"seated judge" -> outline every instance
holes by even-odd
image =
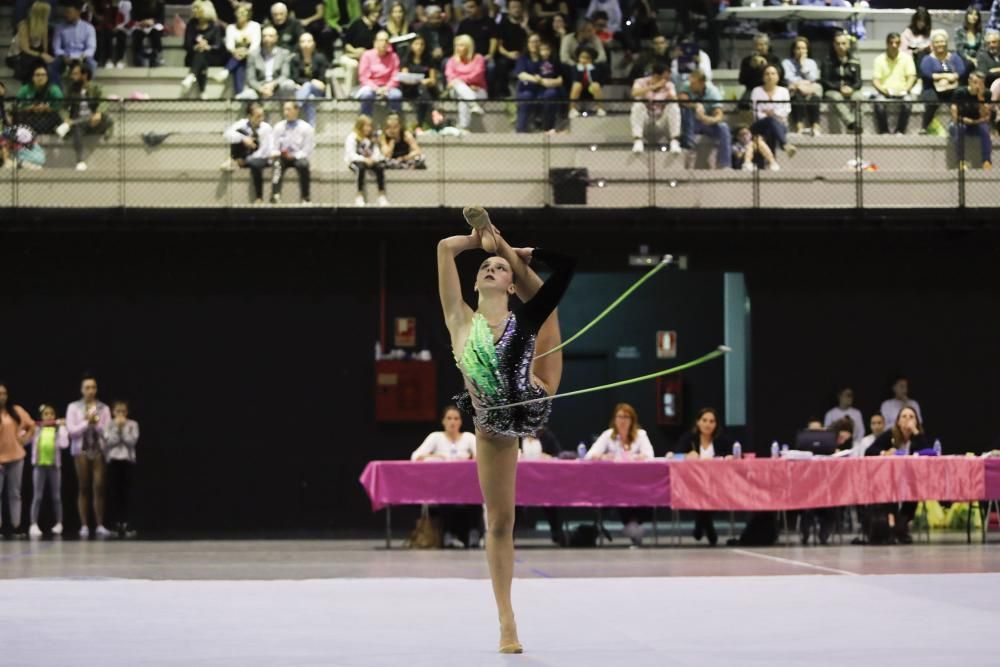
[[[906,406],[900,410],[892,428],[880,434],[866,451],[865,456],[883,456],[908,455],[931,447],[916,410],[912,407]],[[890,539],[902,544],[913,543],[907,526],[914,516],[917,506],[917,502],[905,502],[884,504],[868,507],[869,522],[883,516],[887,520],[890,531]]]
[[[678,440],[676,450],[685,454],[686,458],[693,459],[732,458],[732,443],[721,432],[721,422],[715,409],[707,407],[700,410],[691,429],[683,434]],[[695,513],[694,538],[700,542],[703,536],[707,538],[710,545],[715,546],[718,539],[713,520],[713,511],[700,511]]]
[[[586,454],[586,460],[627,461],[647,461],[654,458],[654,452],[646,431],[640,428],[637,412],[629,403],[619,403],[615,407],[609,429],[604,430]],[[624,526],[623,532],[631,540],[633,548],[641,546],[644,531],[643,522],[650,520],[652,513],[649,507],[622,507],[618,511]]]

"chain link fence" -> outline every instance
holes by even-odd
[[[477,103],[439,100],[428,117],[435,128],[413,136],[423,156],[416,164],[389,160],[365,170],[364,203],[376,206],[382,193],[391,207],[461,206],[473,201],[491,206],[583,206],[615,208],[940,208],[996,206],[1000,199],[1000,174],[990,170],[980,136],[967,131],[960,158],[956,139],[949,135],[950,109],[943,104],[924,131],[923,106],[917,102],[847,101],[839,112],[830,102],[820,102],[817,128],[779,127],[784,121],[770,118],[762,106],[729,101],[699,106],[672,101],[663,103],[484,100]],[[0,177],[0,207],[234,207],[268,205],[275,185],[273,156],[260,166],[262,203],[257,200],[253,171],[222,135],[247,115],[247,103],[221,100],[108,100],[100,103],[100,123],[93,115],[66,121],[59,109],[39,110],[9,98]],[[361,110],[358,101],[315,101],[315,148],[308,157],[310,205],[341,208],[360,205],[357,171],[345,156],[345,140],[354,130]],[[301,173],[292,162],[283,162],[281,205],[302,205]],[[262,102],[265,121],[273,127],[283,116],[280,101]],[[374,109],[374,130],[383,131],[390,109],[380,101]],[[907,105],[911,117],[905,134],[895,134],[898,113]],[[405,128],[415,117],[408,101],[400,118]],[[882,107],[893,133],[880,133]],[[380,169],[385,179],[384,193],[377,189]],[[842,121],[852,118],[853,132]]]

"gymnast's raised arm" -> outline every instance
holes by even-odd
[[[463,325],[472,319],[472,309],[464,302],[459,275],[454,258],[462,252],[481,247],[479,232],[474,229],[471,235],[463,236],[452,236],[439,241],[437,249],[439,294],[447,327],[454,343],[457,335]]]

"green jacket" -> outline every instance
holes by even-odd
[[[25,84],[17,91],[15,109],[22,109],[37,103],[44,102],[48,103],[54,111],[61,111],[64,96],[62,90],[57,86],[53,84],[49,84],[47,91],[39,91],[31,84]]]
[[[92,113],[97,113],[106,114],[108,106],[108,102],[105,98],[102,87],[98,84],[91,81],[88,85],[85,96],[81,97],[70,87],[66,89],[65,94],[66,103],[61,113],[64,119],[75,118],[79,116],[79,108],[81,99],[85,98]]]

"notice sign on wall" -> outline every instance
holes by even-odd
[[[677,355],[677,335],[676,331],[658,331],[656,335],[656,354],[657,358],[675,358]]]
[[[416,346],[416,317],[397,317],[395,320],[395,325],[394,346],[398,348],[410,348]]]

